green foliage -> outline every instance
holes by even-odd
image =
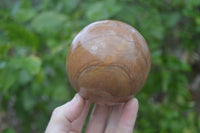
[[[16,133],[14,129],[10,128],[7,128],[3,130],[3,133]]]
[[[192,99],[190,92],[186,89],[192,79],[191,74],[193,72],[189,58],[198,49],[200,40],[200,1],[196,0],[189,0],[185,1],[179,0],[158,1],[152,0],[126,0],[122,1],[114,0],[105,0],[101,1],[93,0],[62,0],[58,1],[52,0],[46,0],[42,1],[36,0],[22,0],[10,1],[2,0],[0,3],[0,98],[0,114],[9,112],[9,105],[13,98],[15,98],[14,105],[14,109],[21,124],[22,132],[43,132],[46,126],[52,111],[56,107],[61,105],[72,98],[75,92],[71,86],[67,77],[65,63],[68,48],[74,36],[85,26],[94,21],[106,19],[113,19],[123,21],[135,27],[144,37],[148,43],[151,53],[152,66],[150,75],[145,85],[140,93],[136,96],[139,100],[140,106],[139,114],[137,119],[135,132],[138,133],[146,132],[151,133],[159,132],[163,133],[170,132],[196,133],[199,132],[200,120],[199,115],[195,109],[195,103]],[[18,132],[20,130],[9,125],[4,129],[3,133],[13,133]]]

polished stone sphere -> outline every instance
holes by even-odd
[[[146,42],[140,33],[134,28],[129,25],[119,21],[109,20],[102,21],[98,21],[90,24],[80,31],[74,39],[72,43],[68,52],[67,59],[67,71],[69,79],[72,85],[83,98],[91,100],[93,102],[103,104],[113,104],[117,103],[124,102],[133,97],[143,86],[148,76],[150,69],[151,64],[150,53]]]

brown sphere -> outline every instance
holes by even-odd
[[[73,86],[83,98],[91,100],[93,102],[103,104],[112,104],[117,103],[124,102],[133,97],[143,86],[148,76],[150,69],[151,64],[150,53],[146,42],[140,33],[135,29],[129,25],[119,21],[108,20],[101,21],[95,22],[87,26],[81,31],[78,34],[74,39],[71,45],[68,53],[67,62],[67,68],[68,76],[70,81]]]

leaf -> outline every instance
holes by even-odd
[[[36,14],[36,11],[35,10],[21,9],[16,13],[15,19],[19,22],[24,22],[28,21],[33,18]]]
[[[200,16],[199,16],[195,18],[196,25],[197,24],[200,28]]]
[[[168,70],[163,70],[161,74],[162,74],[162,87],[165,92],[168,90],[169,83],[171,74]]]
[[[134,18],[133,8],[132,10],[133,7],[128,7],[124,8],[120,9],[120,10],[117,14],[117,19],[119,16],[120,20],[120,21],[125,22],[133,26],[135,26],[136,20],[137,20],[135,16]]]
[[[57,85],[57,87],[56,85],[53,91],[53,99],[57,100],[58,101],[63,101],[68,100],[66,99],[70,97],[69,94],[70,94],[66,88],[66,87],[61,85]]]
[[[177,12],[172,13],[174,14],[163,14],[163,17],[162,15],[164,22],[165,22],[167,27],[172,28],[176,25],[181,18],[180,14]]]
[[[162,57],[161,59],[162,55],[162,51],[160,50],[156,50],[158,51],[153,51],[151,54],[152,63],[156,65],[161,65],[162,63]]]
[[[21,0],[20,2],[22,3],[20,3],[22,8],[24,8],[29,9],[31,6],[31,0]]]
[[[11,50],[11,45],[7,44],[9,45],[5,44],[2,44],[4,45],[0,44],[0,59],[4,59],[6,56],[9,50],[10,48]],[[1,39],[0,38],[0,40],[1,40]],[[3,40],[2,41],[3,43]]]
[[[190,8],[194,8],[200,5],[200,1],[198,0],[187,0],[189,1],[184,1],[186,2],[186,6]]]
[[[154,38],[159,40],[163,39],[164,35],[164,28],[161,22],[161,16],[157,10],[152,8],[147,8],[138,6],[134,6],[133,10],[132,8],[134,15],[133,13],[133,17],[135,17],[135,15],[140,27],[141,33],[144,37],[150,38]]]
[[[9,127],[8,127],[4,129],[3,132],[4,133],[17,133],[13,128]]]
[[[189,63],[185,62],[181,62],[181,67],[179,68],[183,71],[191,71],[191,67]]]
[[[7,62],[5,61],[0,61],[0,69],[4,69],[6,65]]]
[[[62,26],[67,19],[67,17],[65,15],[58,13],[54,11],[45,11],[47,12],[43,12],[36,17],[31,23],[31,27],[37,32],[41,34],[48,35],[49,37],[49,35],[53,36],[59,33],[62,28]]]
[[[7,23],[3,23],[5,24],[1,25],[3,30],[6,34],[6,36],[9,40],[11,42],[15,44],[16,45],[20,45],[18,46],[25,45],[30,45],[34,47],[37,47],[39,42],[39,41],[38,37],[24,26],[23,25],[19,25],[13,22],[9,22]]]
[[[13,86],[14,84],[17,80],[17,72],[15,72],[11,69],[8,68],[10,67],[6,67],[6,68],[0,70],[0,74],[1,72],[0,77],[0,91],[6,91],[11,88],[12,84]]]
[[[24,58],[23,63],[24,67],[29,73],[33,75],[38,73],[41,67],[41,62],[40,58],[39,58],[35,56],[31,56]]]
[[[80,1],[81,0],[71,0],[73,1],[69,0],[65,0],[63,3],[59,3],[63,5],[63,10],[67,13],[68,13],[75,9],[78,5]]]
[[[86,12],[86,16],[90,21],[94,21],[99,20],[107,19],[111,16],[110,15],[107,10],[105,10],[104,6],[105,6],[103,1],[99,1],[90,5],[89,6]]]
[[[104,3],[105,1],[104,5],[105,3],[105,7],[110,15],[114,15],[119,12],[122,8],[122,2],[120,2],[116,0],[105,0]]]
[[[21,70],[19,73],[19,77],[18,80],[21,85],[23,85],[29,82],[31,79],[32,78],[30,74],[25,70]]]
[[[25,58],[20,57],[22,58],[18,57],[14,57],[8,60],[9,66],[10,66],[15,70],[19,70],[17,69],[23,68],[23,59]]]
[[[23,98],[23,103],[22,103],[25,110],[30,111],[31,111],[31,109],[36,105],[36,101],[38,101],[32,96],[31,95],[28,91],[29,90],[25,90],[21,93],[23,93],[22,98],[23,96],[22,100]]]

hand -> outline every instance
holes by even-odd
[[[112,108],[112,113],[110,113],[111,109],[111,107],[106,105],[100,105],[96,104],[93,109],[89,122],[86,129],[86,133],[132,133],[138,110],[138,102],[136,98],[133,98],[127,102],[118,105],[114,105]],[[85,101],[82,97],[77,94],[76,94],[74,98],[72,100],[61,106],[56,108],[53,112],[49,123],[46,129],[45,133],[81,133],[83,125],[87,116],[91,104],[89,101]]]

